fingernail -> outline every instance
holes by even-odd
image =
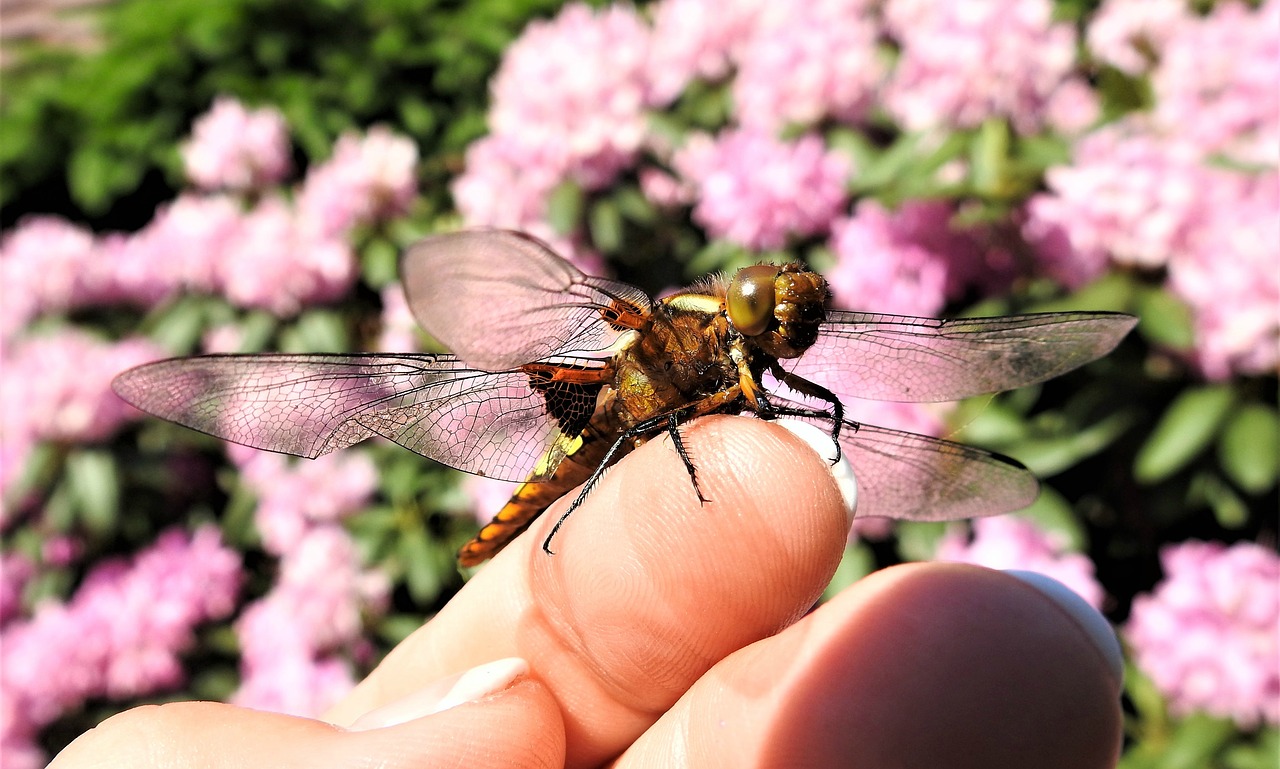
[[[511,657],[490,662],[433,682],[410,695],[365,714],[350,726],[351,731],[359,731],[392,726],[437,713],[464,703],[475,701],[505,689],[518,677],[528,672],[528,663],[521,658]]]
[[[832,463],[837,455],[838,448],[829,433],[808,422],[792,419],[778,419],[773,421],[803,440],[827,462],[845,503],[848,520],[851,526],[856,511],[858,495],[856,479],[851,466],[841,451],[839,461]]]
[[[1006,573],[1037,589],[1056,603],[1072,618],[1094,644],[1108,666],[1117,687],[1123,683],[1123,655],[1119,641],[1109,622],[1080,596],[1063,584],[1041,573],[1022,570],[1007,570]]]

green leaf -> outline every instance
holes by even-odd
[[[1214,756],[1233,738],[1236,732],[1234,725],[1229,719],[1212,717],[1200,714],[1193,714],[1176,724],[1171,740],[1165,752],[1162,766],[1166,769],[1200,769],[1212,765]]]
[[[1059,534],[1064,537],[1069,548],[1074,551],[1083,551],[1087,545],[1087,536],[1079,518],[1075,513],[1070,504],[1057,490],[1046,484],[1042,484],[1039,496],[1031,505],[1019,512],[1018,516],[1035,522],[1041,529]]]
[[[419,603],[428,603],[437,596],[443,584],[436,563],[437,559],[433,554],[432,544],[421,527],[416,527],[402,532],[399,542],[399,560],[404,571],[407,586],[411,596]]]
[[[896,525],[898,553],[905,561],[927,561],[932,559],[935,555],[939,541],[944,537],[950,528],[951,524],[939,522],[902,521]]]
[[[337,313],[327,310],[309,310],[300,315],[294,325],[283,332],[280,338],[280,344],[283,351],[298,353],[341,352],[349,349],[347,330],[341,318]]]
[[[567,235],[573,233],[577,228],[582,215],[584,200],[583,190],[577,184],[571,181],[564,181],[555,187],[550,194],[547,204],[547,221],[555,232],[561,235]]]
[[[623,226],[623,219],[619,208],[611,198],[605,198],[596,202],[590,209],[589,228],[591,239],[596,248],[606,253],[615,253],[623,248],[624,243]]]
[[[1138,292],[1138,310],[1141,317],[1139,331],[1144,337],[1155,344],[1175,350],[1189,350],[1194,342],[1194,333],[1190,311],[1186,305],[1167,291],[1156,289],[1148,289]]]
[[[1223,385],[1216,385],[1188,389],[1178,396],[1168,408],[1135,458],[1134,475],[1140,483],[1153,484],[1168,478],[1182,469],[1204,450],[1218,433],[1235,397],[1230,387]]]
[[[163,348],[176,355],[189,354],[198,346],[208,323],[206,309],[207,299],[203,297],[183,296],[162,310],[151,325],[149,336]]]
[[[847,547],[833,577],[824,591],[823,600],[829,600],[846,588],[875,570],[875,557],[871,550],[864,543],[856,543]]]
[[[1043,477],[1055,475],[1104,450],[1133,425],[1137,416],[1128,412],[1120,412],[1108,416],[1085,428],[1060,436],[1030,439],[1014,443],[1004,447],[1008,453],[1022,462],[1037,475]]]
[[[398,277],[398,268],[399,250],[395,244],[383,238],[376,238],[361,251],[361,264],[363,281],[369,286],[379,290],[396,281]]]
[[[98,450],[77,450],[69,455],[66,464],[66,479],[78,513],[79,519],[88,530],[95,533],[103,533],[112,530],[118,511],[120,490],[118,473],[114,458],[109,452]]]
[[[1251,494],[1258,495],[1271,489],[1276,483],[1280,467],[1280,412],[1268,405],[1255,403],[1242,406],[1229,419],[1218,445],[1219,460],[1225,473],[1238,487]]]

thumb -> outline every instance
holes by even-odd
[[[478,691],[475,670],[438,682],[364,717],[349,730],[321,721],[208,702],[186,702],[136,708],[110,718],[72,743],[49,764],[52,769],[202,767],[383,767],[390,769],[425,766],[540,767],[563,765],[565,747],[564,729],[558,707],[545,685],[528,677],[486,679],[502,690],[495,693]],[[511,660],[480,667],[493,668]]]

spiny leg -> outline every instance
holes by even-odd
[[[787,371],[779,365],[773,365],[770,370],[778,380],[795,391],[830,404],[830,410],[812,409],[777,406],[768,403],[768,414],[761,414],[763,418],[770,419],[782,415],[822,419],[831,421],[830,436],[835,445],[835,457],[832,464],[838,463],[843,453],[839,439],[842,426],[848,424],[856,430],[857,424],[844,419],[844,407],[838,396],[825,387]]]
[[[559,517],[544,541],[542,548],[549,555],[555,555],[550,548],[550,543],[569,516],[578,509],[597,484],[626,442],[650,433],[663,426],[671,436],[677,452],[689,474],[700,503],[710,502],[702,493],[697,480],[695,467],[679,433],[679,425],[682,418],[697,414],[699,409],[695,406],[654,417],[643,421],[623,432],[608,449],[598,466],[583,484],[578,494],[568,508]]]

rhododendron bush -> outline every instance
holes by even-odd
[[[1276,551],[1280,424],[1276,403],[1280,327],[1280,2],[976,0],[823,0],[801,4],[660,0],[642,6],[477,3],[466,15],[422,4],[318,4],[310,24],[351,30],[338,44],[269,14],[270,3],[174,4],[174,31],[207,14],[201,66],[167,70],[168,83],[116,82],[94,107],[83,78],[110,79],[124,43],[167,41],[151,0],[132,0],[106,12],[97,53],[29,51],[12,66],[1,106],[5,135],[66,145],[65,154],[3,152],[0,336],[0,764],[32,767],[104,716],[146,701],[200,697],[299,714],[319,714],[463,583],[451,554],[501,502],[511,485],[461,477],[393,446],[371,441],[309,463],[231,445],[141,416],[110,393],[112,376],[144,361],[199,352],[426,350],[434,344],[416,329],[394,275],[396,253],[423,233],[466,226],[516,227],[544,238],[588,272],[608,273],[659,294],[704,274],[765,260],[802,259],[826,275],[837,307],[930,316],[1089,309],[1139,314],[1139,330],[1112,356],[1045,386],[953,405],[846,403],[854,419],[977,443],[1020,459],[1045,481],[1040,501],[1018,515],[954,525],[858,521],[831,591],[894,561],[936,559],[1040,571],[1062,582],[1112,619],[1129,653],[1127,766],[1161,766],[1193,748],[1203,765],[1261,766],[1280,739],[1280,559]],[[240,53],[262,26],[320,57],[263,54],[254,70]],[[146,116],[130,111],[140,93],[161,106]],[[128,173],[90,171],[115,155]]]

